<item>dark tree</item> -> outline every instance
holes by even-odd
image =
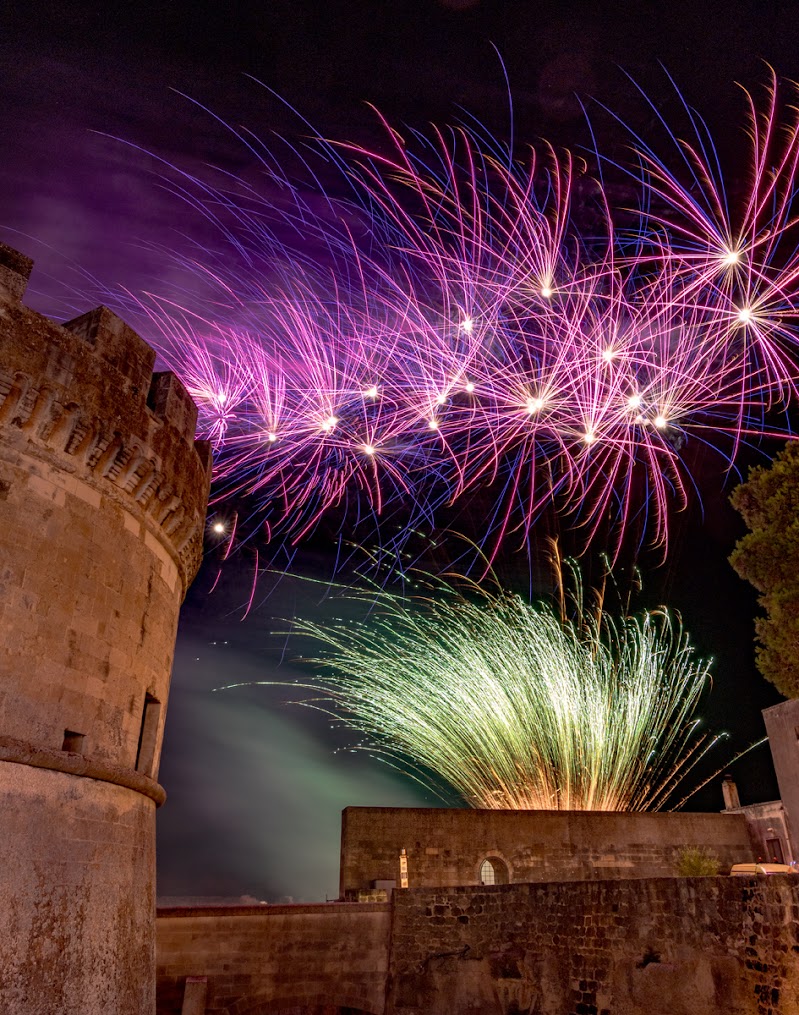
[[[758,640],[757,663],[760,672],[786,697],[799,697],[799,442],[790,442],[775,458],[770,467],[758,467],[752,470],[747,481],[733,491],[731,502],[743,517],[751,531],[738,542],[729,560],[740,576],[750,582],[760,592],[759,601],[767,614],[755,622]]]

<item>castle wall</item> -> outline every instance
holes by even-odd
[[[745,819],[741,814],[641,813],[483,810],[463,809],[346,807],[342,815],[341,898],[352,897],[371,888],[373,881],[392,880],[400,885],[399,860],[402,849],[406,851],[409,887],[414,888],[480,884],[480,866],[486,857],[503,861],[510,882],[529,882],[623,878],[646,878],[674,875],[676,853],[684,846],[706,847],[718,857],[724,870],[735,863],[754,859]]]
[[[769,740],[769,744],[779,787],[781,800],[786,814],[790,856],[784,858],[799,861],[799,779],[797,775],[799,768],[799,699],[791,699],[762,711]]]
[[[260,1015],[267,1012],[334,1012],[343,1007],[372,1015],[383,1013],[391,907],[387,904],[359,904],[324,903],[312,905],[279,905],[201,909],[159,909],[157,922],[158,958],[158,1015],[180,1015],[189,978],[208,977],[204,1012],[231,1015]]]
[[[1,772],[12,765],[0,765],[0,813],[3,819],[0,840],[0,1011],[13,1015],[66,1015],[70,1013],[145,1013],[153,1010],[153,962],[152,935],[142,931],[153,922],[154,839],[150,832],[155,804],[151,799],[116,785],[23,765],[14,765],[13,779]]]
[[[158,1015],[198,1012],[219,1015],[339,1015],[340,1011],[378,1015],[612,1015],[795,1015],[799,1008],[799,877],[752,878],[708,877],[524,884],[396,891],[390,904],[333,904],[158,910]]]
[[[421,889],[395,893],[386,1015],[446,1015],[465,1011],[478,1015],[713,1015],[792,1015],[799,1010],[799,877],[784,876],[757,879],[722,877],[489,886],[441,890]]]
[[[0,803],[3,815],[0,860],[0,1010],[21,1014],[141,1015],[154,1009],[154,809],[165,798],[157,777],[179,606],[200,562],[210,470],[208,447],[194,442],[196,409],[174,375],[153,373],[155,354],[137,334],[104,307],[60,326],[31,311],[20,302],[31,262],[0,244]]]

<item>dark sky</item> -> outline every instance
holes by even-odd
[[[734,173],[742,110],[736,80],[754,88],[765,80],[764,60],[788,77],[799,75],[794,4],[733,2],[543,3],[484,0],[403,0],[399,2],[275,0],[269,3],[34,3],[8,5],[0,17],[3,114],[0,118],[0,236],[37,259],[30,303],[56,317],[87,306],[97,289],[158,283],[165,292],[173,280],[152,245],[174,246],[201,226],[159,183],[155,161],[121,142],[131,143],[194,172],[206,162],[246,175],[249,157],[213,117],[179,94],[183,92],[229,123],[243,123],[262,136],[297,132],[299,124],[282,103],[244,76],[258,78],[297,108],[325,136],[370,142],[376,135],[375,119],[364,104],[372,101],[395,122],[415,126],[451,120],[462,105],[502,136],[508,128],[507,90],[493,42],[505,61],[512,89],[517,135],[579,145],[588,139],[577,93],[609,105],[645,133],[652,119],[619,67],[634,75],[667,113],[674,100],[658,62],[665,65],[712,126]],[[251,564],[246,554],[229,564],[220,587],[208,597],[212,567],[203,572],[184,609],[161,775],[171,798],[159,817],[161,894],[171,895],[241,895],[314,899],[337,893],[338,813],[345,804],[416,804],[434,801],[370,758],[332,750],[328,724],[302,710],[282,707],[283,692],[249,689],[211,694],[219,684],[252,679],[292,679],[291,647],[281,667],[280,643],[270,633],[298,608],[314,610],[314,599],[300,583],[285,582],[242,622],[240,605],[250,592]],[[667,565],[647,572],[644,605],[654,606],[664,597],[680,611],[700,651],[717,659],[708,722],[731,731],[739,748],[762,734],[759,711],[778,697],[755,673],[752,648],[754,595],[730,570],[725,558],[742,530],[710,461],[704,465],[704,514],[695,506],[678,521]],[[768,799],[777,793],[763,752],[735,768],[745,801]],[[329,571],[330,555],[320,543],[300,565],[312,573]],[[698,801],[710,810],[720,805],[720,791],[715,787]]]

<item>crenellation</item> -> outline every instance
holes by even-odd
[[[32,259],[4,243],[0,243],[0,285],[7,293],[6,299],[10,299],[16,302],[21,301],[25,294],[34,263]]]
[[[159,419],[169,423],[185,436],[187,440],[193,440],[196,430],[198,410],[188,391],[172,371],[154,372],[147,399],[148,406]]]
[[[145,399],[149,390],[156,360],[156,353],[137,333],[112,311],[103,305],[62,324],[65,330],[80,337],[95,350],[96,354],[103,358],[126,383],[120,384],[116,394],[120,396],[123,392],[133,398]]]

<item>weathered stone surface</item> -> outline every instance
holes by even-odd
[[[799,1010],[799,877],[754,878],[669,878],[402,890],[394,892],[392,904],[345,904],[158,911],[158,1014],[178,1015],[189,976],[208,977],[207,1012],[230,1015],[339,1015],[343,1011],[390,1015],[714,1015],[795,1015]]]
[[[480,884],[480,865],[486,857],[498,859],[506,866],[511,883],[667,876],[675,873],[675,855],[683,846],[699,846],[714,852],[727,870],[734,863],[755,859],[743,814],[633,813],[350,807],[342,813],[341,898],[369,889],[374,880],[395,879],[399,885],[399,858],[401,850],[406,850],[410,888]]]
[[[467,1012],[482,1015],[723,1015],[795,1015],[799,1010],[799,878],[789,876],[754,879],[719,877],[491,886],[441,890],[419,889],[395,893],[386,1015],[456,1015]]]
[[[763,714],[776,773],[782,802],[786,813],[791,856],[799,860],[799,778],[797,778],[797,756],[799,752],[799,699],[791,699],[764,710]]]
[[[179,606],[200,562],[210,461],[207,447],[195,443],[191,402],[176,378],[152,373],[155,354],[137,334],[106,308],[99,308],[61,327],[19,303],[30,269],[29,259],[0,246],[0,814],[0,1011],[21,1015],[140,1015],[154,1008],[154,809],[164,794],[156,782]]]
[[[202,909],[160,909],[158,916],[158,1015],[180,1015],[187,976],[208,976],[206,1012],[230,1015],[258,1015],[262,1012],[337,1013],[341,1008],[376,1015],[383,1011],[388,954],[389,904],[325,903],[310,905],[280,905]]]

